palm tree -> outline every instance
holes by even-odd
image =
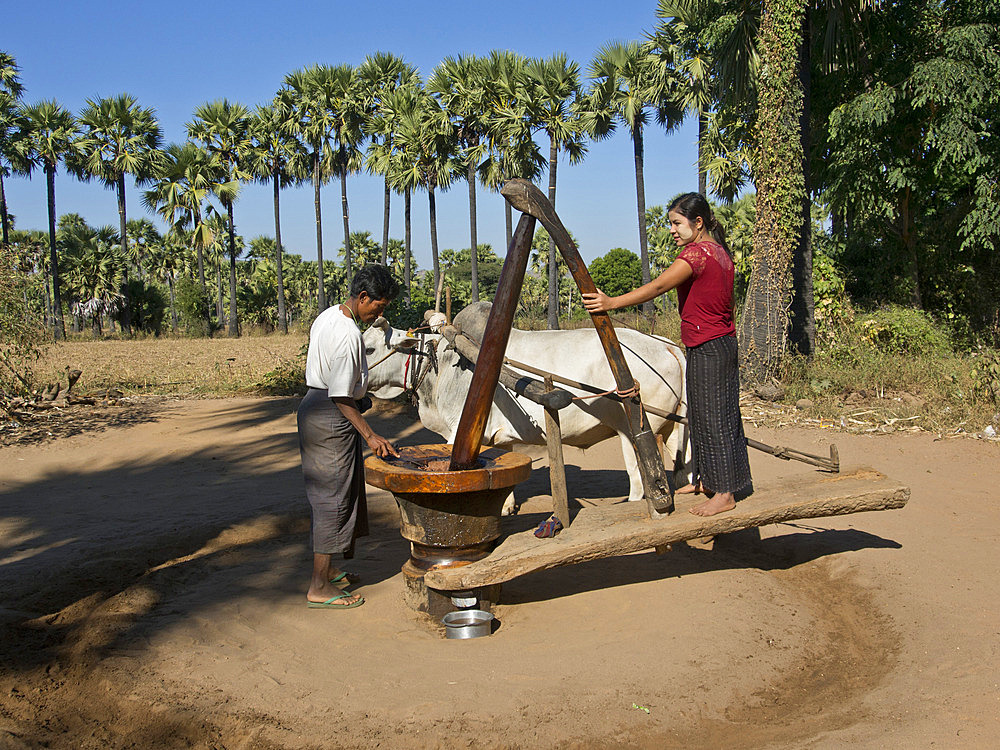
[[[50,265],[52,281],[54,335],[57,341],[65,339],[65,328],[61,305],[58,258],[56,240],[55,177],[59,162],[76,155],[79,131],[77,123],[71,112],[53,100],[46,100],[26,108],[25,113],[29,126],[25,155],[32,164],[41,166],[46,174],[49,233]]]
[[[196,253],[198,280],[202,288],[206,288],[203,248],[208,245],[208,231],[203,222],[202,205],[212,191],[212,186],[219,181],[221,171],[219,166],[208,152],[190,141],[182,145],[173,143],[165,151],[159,178],[154,182],[153,187],[144,193],[143,202],[146,207],[157,212],[169,227],[176,228],[191,225],[190,241]]]
[[[228,224],[225,218],[213,206],[209,204],[204,222],[206,243],[204,247],[208,260],[214,269],[216,277],[215,287],[216,291],[216,318],[220,323],[225,319],[224,286],[222,275],[222,262],[226,255],[227,247],[224,239],[228,234]]]
[[[341,183],[342,211],[346,268],[352,268],[351,257],[349,211],[347,189],[347,177],[361,168],[363,160],[361,145],[364,137],[363,128],[365,113],[365,105],[363,93],[356,71],[349,65],[344,64],[327,68],[327,89],[331,95],[330,106],[332,122],[332,134],[336,147],[333,162]]]
[[[684,115],[669,99],[668,79],[658,73],[658,66],[655,57],[634,40],[626,43],[610,43],[601,48],[590,67],[590,76],[595,82],[587,107],[590,131],[598,137],[604,137],[613,132],[617,121],[624,123],[630,131],[633,142],[642,283],[649,283],[651,276],[646,227],[646,211],[643,166],[643,129],[649,120],[649,109],[653,110],[658,121],[669,132],[680,124]],[[643,310],[648,315],[652,315],[655,309],[653,300],[644,303]]]
[[[121,290],[124,279],[124,259],[120,249],[118,233],[115,228],[109,225],[98,228],[89,227],[79,216],[65,215],[60,222],[59,241],[63,251],[63,282],[67,291],[69,306],[79,322],[90,318],[94,337],[99,338],[103,332],[102,320],[121,311],[124,300]]]
[[[427,190],[434,288],[437,289],[440,277],[435,190],[448,188],[455,177],[464,172],[454,128],[440,104],[426,93],[415,88],[399,89],[393,100],[393,108],[398,114],[394,156],[387,172],[395,189],[403,191],[406,206],[405,227],[405,245],[406,249],[404,270],[407,305],[410,301],[412,273],[411,269],[409,204],[412,191],[417,188]]]
[[[462,148],[469,188],[471,265],[471,302],[479,301],[477,246],[476,170],[487,152],[489,144],[487,139],[489,106],[484,71],[485,67],[480,59],[473,55],[460,55],[456,57],[446,57],[433,72],[428,82],[428,89],[438,100],[456,128],[458,140]]]
[[[674,78],[676,103],[686,112],[694,113],[698,119],[698,168],[699,192],[707,197],[707,165],[710,113],[716,98],[713,91],[713,69],[716,64],[706,39],[710,37],[703,29],[709,9],[681,0],[659,0],[657,16],[670,22],[661,21],[653,32],[647,34],[650,51],[659,58],[662,74]],[[746,12],[737,14],[740,22],[736,25],[744,34],[730,36],[728,47],[732,73],[746,86],[750,86],[749,75],[756,66],[756,53],[745,32],[755,29],[755,20]],[[717,181],[715,193],[720,195],[738,192],[721,186]],[[715,13],[725,12],[722,8],[714,8]]]
[[[421,80],[416,68],[391,53],[377,52],[368,56],[358,68],[357,73],[362,89],[365,106],[365,131],[371,140],[367,163],[369,171],[373,171],[372,164],[372,150],[378,146],[386,146],[391,152],[394,129],[394,125],[385,106],[388,96],[399,87],[421,86]],[[384,213],[381,263],[386,265],[389,239],[391,188],[387,177],[384,173]]]
[[[250,125],[252,144],[247,156],[247,162],[250,170],[260,182],[272,182],[275,231],[275,250],[278,327],[283,334],[287,334],[288,326],[283,278],[283,248],[281,240],[280,213],[280,189],[298,183],[298,177],[304,170],[306,155],[301,143],[286,131],[276,104],[258,107]]]
[[[0,49],[0,223],[2,244],[6,246],[9,242],[10,222],[4,188],[3,178],[15,173],[25,174],[31,167],[24,158],[28,125],[23,112],[20,101],[23,94],[23,87],[20,81],[20,70],[13,56]]]
[[[489,154],[479,167],[479,179],[494,192],[498,192],[505,182],[513,178],[522,178],[534,181],[539,177],[546,162],[531,135],[531,124],[527,121],[523,108],[526,79],[527,58],[512,52],[493,50],[485,60],[485,76],[488,98],[492,105],[488,115],[488,132]],[[504,199],[506,238],[506,247],[510,246],[513,229],[511,205]]]
[[[166,234],[159,238],[157,242],[150,246],[148,256],[153,277],[167,284],[169,296],[171,316],[171,330],[176,334],[178,327],[178,318],[176,308],[176,298],[175,287],[178,275],[188,270],[190,263],[190,255],[187,247],[188,241],[183,235],[182,230],[171,228]]]
[[[576,110],[581,96],[579,64],[570,61],[564,53],[558,53],[547,59],[536,59],[529,62],[527,69],[527,82],[525,102],[526,116],[534,129],[543,131],[549,136],[549,154],[548,171],[549,175],[548,196],[550,202],[555,206],[558,155],[561,149],[569,154],[571,164],[580,161],[587,151],[582,139],[583,124]],[[558,329],[558,281],[555,244],[550,238],[549,249],[548,278],[549,305],[547,323],[550,329]]]
[[[129,219],[126,228],[126,234],[128,241],[123,248],[123,254],[127,270],[128,264],[134,265],[139,279],[144,280],[147,272],[146,265],[150,252],[162,243],[160,234],[152,222],[146,218],[139,219]]]
[[[276,98],[279,115],[287,131],[298,138],[307,149],[309,161],[309,172],[313,185],[316,228],[318,299],[318,311],[323,311],[326,307],[323,253],[321,195],[320,189],[334,171],[334,157],[331,146],[335,133],[336,123],[333,109],[335,100],[334,69],[329,66],[314,65],[308,68],[287,74],[282,88]]]
[[[117,193],[120,237],[124,256],[128,257],[125,175],[132,175],[137,185],[148,183],[156,172],[162,158],[160,147],[162,139],[160,127],[153,109],[140,107],[134,96],[124,93],[117,96],[100,99],[87,99],[87,105],[78,118],[82,131],[80,142],[80,163],[75,165],[78,176],[87,181],[93,176]],[[131,327],[128,293],[128,270],[126,266],[123,277],[123,290],[125,297],[123,323],[125,330],[130,333]]]
[[[245,106],[223,99],[199,107],[194,114],[194,120],[187,125],[189,137],[199,141],[223,168],[225,182],[216,183],[213,191],[225,208],[228,219],[230,303],[228,327],[228,336],[239,337],[239,323],[237,311],[236,247],[233,205],[239,194],[239,181],[250,179],[250,174],[244,170],[242,164],[250,144],[249,133],[250,114]]]

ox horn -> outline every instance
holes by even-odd
[[[389,331],[389,323],[387,319],[383,316],[379,316],[372,324],[373,327],[377,327],[382,329],[387,332]]]

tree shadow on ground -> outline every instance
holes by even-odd
[[[310,510],[304,494],[294,422],[295,399],[274,399],[245,403],[220,401],[218,410],[203,421],[193,418],[186,426],[188,436],[214,430],[222,437],[205,449],[204,434],[190,442],[165,440],[144,458],[124,458],[108,468],[50,474],[0,493],[0,589],[5,593],[0,608],[0,658],[7,674],[46,665],[70,647],[78,654],[90,647],[94,659],[141,633],[148,638],[160,624],[177,619],[161,617],[160,605],[195,607],[182,613],[185,618],[198,615],[195,600],[176,601],[186,586],[213,580],[211,602],[216,605],[261,591],[250,582],[275,559],[293,560],[268,580],[274,591],[304,593],[311,565]],[[383,499],[369,504],[370,536],[360,541],[358,561],[368,585],[395,575],[408,555],[408,544],[399,536],[396,503]]]

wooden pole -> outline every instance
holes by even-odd
[[[571,520],[568,505],[568,494],[560,422],[558,410],[545,406],[544,410],[545,414],[545,428],[549,459],[550,481],[550,489],[552,496],[554,514],[562,524],[564,528],[569,528]],[[545,377],[545,389],[550,392],[554,390],[553,382],[551,377]]]
[[[519,222],[503,265],[495,297],[487,322],[479,356],[456,433],[450,466],[451,471],[475,468],[499,376],[526,270],[535,226],[535,218],[524,214]]]
[[[525,179],[511,179],[503,187],[500,192],[514,208],[539,220],[559,248],[579,289],[581,294],[594,293],[597,289],[575,244],[548,200],[535,185]],[[637,460],[651,517],[673,511],[673,496],[666,473],[640,399],[636,396],[621,399],[629,427],[629,435],[637,456]],[[626,362],[609,315],[605,313],[592,313],[592,318],[619,390],[626,393],[637,385]]]

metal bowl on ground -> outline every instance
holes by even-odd
[[[494,618],[491,613],[480,610],[471,609],[450,612],[441,619],[446,628],[446,639],[468,639],[490,635]]]

